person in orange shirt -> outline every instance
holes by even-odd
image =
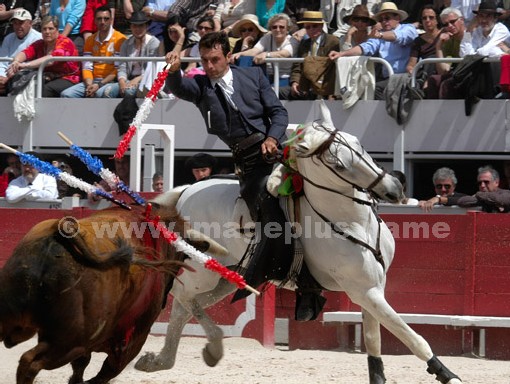
[[[112,16],[110,8],[104,6],[96,9],[95,16],[95,21],[98,31],[89,37],[85,42],[83,55],[93,57],[107,57],[120,56],[120,51],[122,44],[126,39],[125,35],[115,30],[112,26]],[[106,62],[84,61],[82,71],[83,82],[67,89],[61,93],[61,97],[68,98],[95,97],[102,97],[105,93],[105,85],[112,82],[116,81],[117,75],[117,64],[113,62]]]

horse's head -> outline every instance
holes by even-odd
[[[331,189],[343,190],[347,187],[353,187],[359,190],[368,190],[378,197],[390,202],[399,202],[403,196],[402,186],[398,180],[379,167],[361,145],[356,137],[347,133],[338,131],[334,127],[320,125],[315,122],[297,130],[294,138],[290,140],[290,147],[296,158],[299,171],[306,179]]]

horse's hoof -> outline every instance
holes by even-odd
[[[209,347],[209,343],[202,351],[203,358],[205,362],[209,367],[213,367],[216,366],[221,359],[223,355],[224,354],[220,353],[219,356],[212,353],[211,349]]]
[[[459,379],[455,378],[451,380],[447,383],[450,384],[462,384],[462,381]]]
[[[146,354],[139,358],[139,360],[135,363],[134,368],[140,371],[148,372],[152,372],[170,369],[174,366],[172,364],[166,363],[161,362],[158,356],[151,352],[147,352]]]

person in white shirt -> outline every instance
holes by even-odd
[[[6,190],[6,200],[10,203],[16,203],[22,200],[32,201],[39,200],[46,200],[57,199],[58,197],[57,183],[54,177],[40,173],[37,169],[29,165],[24,164],[22,167],[22,175],[10,182]]]
[[[29,11],[22,8],[19,8],[15,10],[13,15],[10,20],[13,28],[13,32],[7,35],[4,39],[0,47],[0,57],[15,57],[15,55],[23,50],[35,41],[42,38],[41,33],[32,28],[32,17]],[[10,63],[7,61],[2,61],[0,64],[0,95],[7,95],[7,83],[9,79],[7,75],[7,69]]]
[[[496,57],[500,56],[504,53],[500,45],[501,43],[510,38],[510,34],[508,28],[503,24],[498,22],[498,18],[501,14],[496,6],[495,2],[489,0],[481,2],[477,11],[472,11],[476,16],[477,26],[471,31],[465,32],[460,45],[460,57],[476,54],[492,57]]]

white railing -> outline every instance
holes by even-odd
[[[98,62],[129,62],[133,61],[144,62],[165,62],[165,57],[138,57],[134,61],[132,57],[97,57],[69,56],[64,57],[50,57],[44,60],[40,65],[38,69],[38,73],[36,85],[36,98],[42,98],[42,85],[44,69],[49,63],[57,61],[74,61],[83,62],[87,61]],[[279,75],[280,71],[279,67],[280,63],[293,62],[291,63],[303,62],[304,58],[268,58],[266,61],[273,64],[274,76],[275,79],[279,79]],[[387,70],[390,75],[394,74],[392,67],[386,60],[375,57],[370,57],[369,60],[379,63],[386,67]],[[180,59],[183,62],[200,62],[199,58],[185,57]],[[277,95],[279,94],[279,82],[275,80],[274,90]]]

